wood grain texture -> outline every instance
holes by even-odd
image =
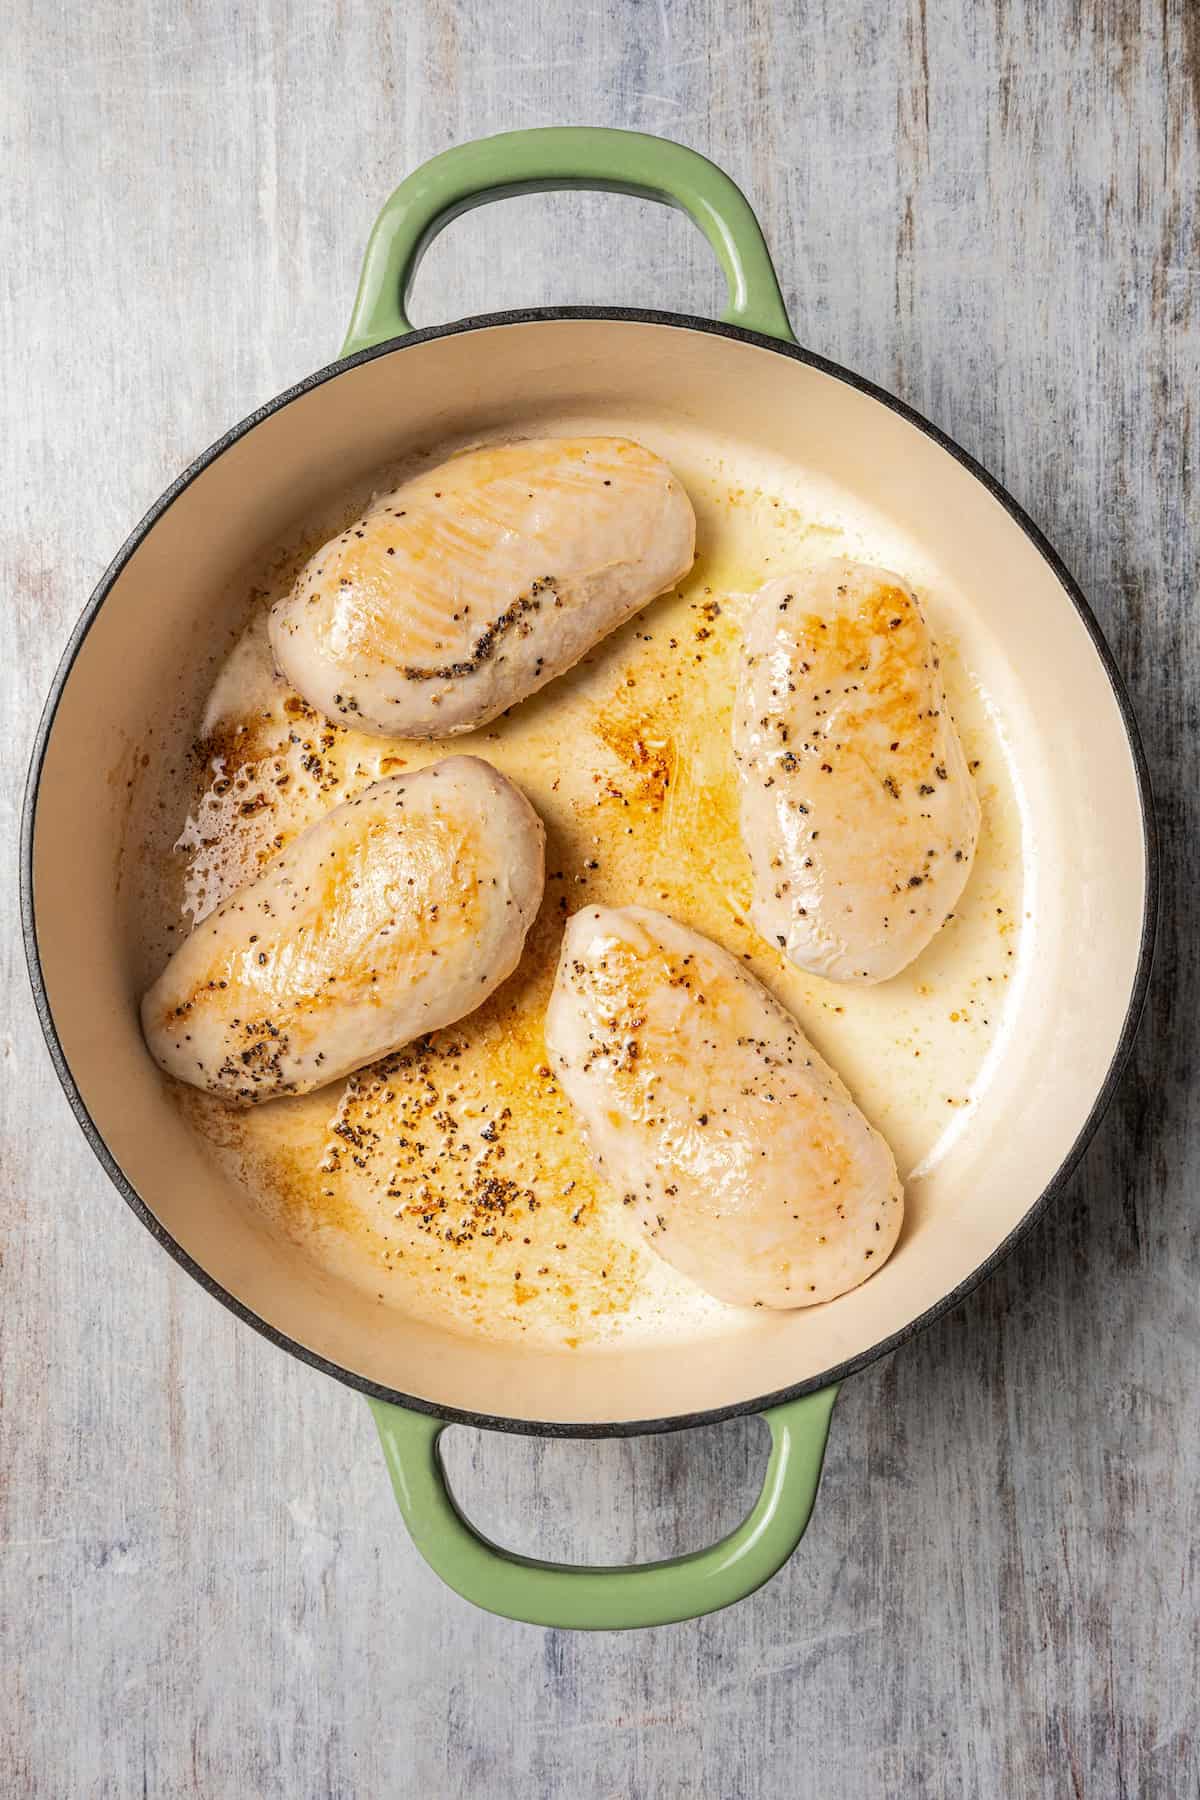
[[[734,1612],[649,1636],[556,1636],[480,1615],[439,1587],[403,1538],[363,1404],[241,1328],[165,1258],[107,1185],[60,1098],[34,1023],[15,930],[5,930],[0,1470],[0,1791],[7,1796],[306,1796],[669,1797],[1180,1796],[1200,1792],[1200,1407],[1200,1135],[1193,1070],[1200,1041],[1196,548],[1200,337],[1200,13],[1192,0],[731,0],[600,0],[587,7],[416,0],[403,7],[103,0],[88,8],[14,0],[6,12],[0,123],[7,177],[0,187],[0,604],[4,609],[4,831],[14,834],[26,748],[62,642],[107,559],[175,471],[233,420],[334,353],[374,209],[401,173],[455,140],[522,124],[605,121],[673,135],[714,155],[756,200],[801,339],[903,394],[991,466],[1048,531],[1087,590],[1132,684],[1155,770],[1167,862],[1158,974],[1132,1071],[1069,1193],[998,1275],[954,1315],[844,1390],[814,1529],[783,1576]],[[515,1546],[600,1560],[700,1544],[746,1507],[764,1454],[760,1427],[742,1422],[666,1441],[558,1445],[454,1433],[453,1470],[473,1515]],[[515,304],[587,299],[714,310],[719,290],[705,245],[683,220],[631,201],[565,196],[496,208],[454,228],[430,254],[413,305],[420,321]]]

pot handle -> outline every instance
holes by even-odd
[[[669,1560],[631,1567],[570,1566],[526,1558],[495,1545],[478,1533],[461,1513],[448,1486],[437,1445],[448,1421],[375,1400],[370,1400],[399,1507],[418,1550],[439,1577],[469,1602],[500,1616],[544,1627],[587,1630],[640,1628],[674,1623],[715,1612],[750,1595],[778,1571],[796,1548],[808,1524],[818,1486],[837,1384],[762,1413],[771,1433],[771,1449],[762,1491],[745,1521],[712,1547]]]
[[[422,255],[440,231],[457,216],[484,202],[524,193],[576,188],[615,191],[675,206],[686,212],[706,235],[725,273],[729,296],[724,321],[790,342],[794,340],[765,240],[751,206],[732,179],[700,153],[674,142],[646,134],[601,127],[551,127],[505,133],[453,148],[423,164],[392,193],[378,217],[369,240],[343,356],[411,331],[406,301]]]

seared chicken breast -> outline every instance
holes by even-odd
[[[314,555],[287,596],[271,609],[270,636],[278,668],[303,697],[333,720],[378,734],[412,738],[440,737],[473,729],[543,686],[690,569],[694,556],[695,518],[689,499],[665,462],[638,444],[617,437],[533,440],[466,451],[375,500],[365,515]]]
[[[552,1066],[586,1130],[596,1163],[659,1254],[710,1293],[735,1305],[793,1308],[831,1299],[860,1284],[886,1261],[899,1233],[904,1201],[893,1154],[785,1009],[724,949],[666,916],[644,908],[586,908],[569,921],[546,1020],[546,1039]]]
[[[141,1013],[146,1044],[166,1072],[238,1105],[316,1089],[474,1010],[514,969],[542,896],[544,828],[533,808],[513,784],[481,759],[463,756],[378,781],[303,831],[256,879],[236,891],[196,926],[143,999]]]
[[[733,724],[733,742],[740,783],[740,825],[754,875],[753,922],[797,966],[835,980],[869,984],[889,979],[917,958],[953,911],[970,872],[981,824],[978,798],[946,700],[937,651],[914,594],[900,576],[868,565],[838,560],[796,575],[774,579],[758,593],[745,633]]]

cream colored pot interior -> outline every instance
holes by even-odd
[[[35,813],[34,896],[39,955],[62,1053],[92,1121],[137,1195],[200,1269],[278,1333],[357,1376],[429,1402],[519,1420],[593,1424],[690,1414],[742,1403],[821,1375],[873,1349],[958,1288],[998,1249],[1051,1182],[1103,1088],[1136,981],[1147,869],[1136,772],[1118,705],[1087,630],[1046,560],[986,487],[905,418],[839,379],[740,340],[640,321],[560,319],[491,326],[394,350],[302,393],[231,444],[162,513],[112,586],[71,668],[49,739]],[[141,1043],[136,1002],[147,975],[128,871],[144,759],[183,759],[219,652],[227,648],[250,571],[297,539],[334,497],[413,452],[504,431],[551,430],[584,422],[636,436],[673,459],[686,481],[703,464],[713,503],[701,509],[702,550],[711,556],[713,596],[781,569],[780,489],[833,548],[872,554],[916,582],[956,668],[961,703],[991,747],[990,803],[999,850],[968,891],[971,968],[919,964],[891,1017],[885,988],[842,1012],[825,983],[809,988],[802,1021],[892,1135],[907,1179],[908,1211],[900,1245],[882,1271],[834,1304],[783,1314],[680,1310],[670,1327],[587,1336],[572,1345],[464,1330],[431,1314],[417,1318],[272,1226],[190,1126]],[[742,510],[738,570],[702,541],[722,506]],[[967,1009],[991,1006],[965,1054]]]

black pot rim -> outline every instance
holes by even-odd
[[[389,340],[328,364],[234,425],[176,478],[132,532],[96,586],[62,654],[37,730],[25,790],[20,843],[20,888],[22,931],[35,1005],[51,1059],[76,1120],[114,1186],[159,1244],[214,1298],[276,1346],[372,1398],[458,1423],[517,1434],[569,1438],[622,1437],[684,1429],[769,1409],[846,1379],[894,1350],[953,1309],[994,1272],[1064,1189],[1109,1105],[1129,1055],[1143,1009],[1151,972],[1160,901],[1157,832],[1147,759],[1125,684],[1089,605],[1061,558],[1021,507],[988,471],[936,426],[886,390],[816,353],[743,328],[673,312],[579,306],[487,313]],[[683,329],[747,342],[835,378],[882,404],[939,445],[982,484],[1041,554],[1083,622],[1105,672],[1124,725],[1139,790],[1146,880],[1138,963],[1124,1022],[1107,1072],[1088,1115],[1056,1173],[1001,1244],[957,1286],[897,1332],[821,1374],[778,1391],[720,1407],[661,1418],[596,1423],[525,1420],[438,1405],[375,1382],[324,1357],[272,1326],[225,1289],[168,1233],[119,1167],[91,1116],[75,1082],[53,1020],[41,966],[33,890],[33,845],[39,789],[46,752],[61,696],[88,631],[129,560],[165,512],[211,463],[268,417],[352,367],[438,339],[493,327],[568,320],[613,320]]]

